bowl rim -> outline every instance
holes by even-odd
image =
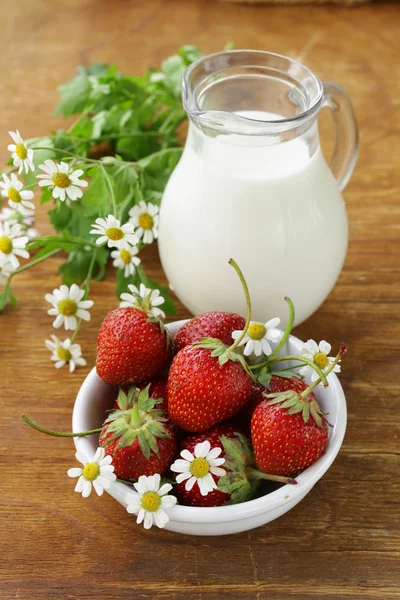
[[[337,402],[337,415],[326,452],[313,464],[296,477],[297,485],[287,484],[261,497],[238,504],[215,507],[194,507],[179,505],[172,507],[169,511],[170,520],[178,522],[204,523],[214,523],[235,521],[252,517],[262,513],[271,511],[287,503],[291,503],[298,498],[305,495],[324,474],[332,464],[340,449],[345,435],[347,420],[347,407],[343,389],[336,374],[332,373],[328,375],[329,387]],[[77,427],[78,415],[83,406],[87,404],[86,398],[95,381],[100,379],[94,366],[85,379],[78,393],[74,404],[72,416],[72,432],[78,431]],[[114,482],[107,492],[124,505],[124,497],[129,495],[130,488],[121,482]],[[177,331],[189,318],[168,323],[167,327]],[[295,336],[289,335],[290,341],[300,347],[305,343]],[[76,449],[81,449],[85,438],[73,438]]]

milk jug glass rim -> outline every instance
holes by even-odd
[[[204,56],[188,67],[182,76],[182,97],[184,107],[191,121],[209,134],[218,133],[232,133],[253,136],[278,135],[306,125],[313,119],[324,104],[324,87],[319,78],[307,67],[298,61],[279,54],[256,50],[230,50]],[[240,107],[235,107],[234,93],[229,101],[226,93],[222,102],[218,87],[223,83],[229,86],[230,81],[237,83],[240,77],[249,89],[249,99],[252,103],[251,109],[255,108],[254,115],[241,113]],[[263,104],[274,95],[284,97],[279,88],[285,89],[285,94],[290,100],[290,109],[288,102],[285,106],[282,98],[274,98],[275,104],[281,103],[282,110],[269,110]],[[257,111],[263,112],[263,120],[257,118]],[[270,120],[264,115],[269,112],[274,114]],[[254,102],[259,102],[260,106],[254,107]],[[271,84],[275,84],[275,88],[271,88]]]

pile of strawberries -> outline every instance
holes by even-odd
[[[258,358],[247,356],[232,337],[233,332],[249,329],[250,320],[236,314],[221,312],[209,312],[193,318],[182,326],[174,340],[160,319],[148,316],[145,304],[138,299],[137,307],[118,308],[107,315],[99,330],[96,366],[97,372],[104,382],[119,387],[115,402],[104,423],[100,435],[100,444],[111,457],[117,477],[129,483],[136,481],[141,475],[149,476],[158,473],[174,484],[174,492],[181,504],[193,506],[215,506],[246,501],[260,493],[259,487],[262,480],[270,480],[282,483],[296,483],[295,477],[320,457],[328,442],[328,424],[317,403],[311,386],[289,371],[275,374],[267,356]],[[287,338],[290,332],[290,326],[283,334]]]

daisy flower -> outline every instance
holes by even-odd
[[[31,170],[34,171],[35,167],[33,163],[33,149],[28,149],[18,130],[14,132],[10,131],[8,132],[15,143],[8,145],[8,150],[12,152],[13,163],[15,167],[19,167],[18,173],[21,174],[25,169],[25,173],[27,173]]]
[[[114,472],[114,467],[112,464],[112,459],[110,455],[105,456],[105,449],[99,447],[96,452],[91,462],[83,452],[77,451],[75,455],[77,460],[83,465],[83,468],[72,468],[68,470],[68,476],[72,478],[79,477],[74,491],[81,493],[83,497],[89,497],[93,486],[96,492],[100,497],[103,493],[104,489],[109,489],[111,485],[116,479]]]
[[[9,262],[5,262],[2,266],[0,263],[0,283],[1,285],[5,285],[13,271],[13,269],[10,263]]]
[[[194,455],[186,449],[180,453],[181,459],[177,459],[170,467],[172,471],[177,472],[176,481],[180,483],[186,480],[185,489],[189,492],[197,482],[201,495],[205,496],[218,487],[212,475],[220,477],[226,475],[226,471],[219,466],[225,463],[225,458],[218,458],[222,451],[220,447],[211,448],[210,442],[207,440],[197,444],[194,449]]]
[[[54,289],[52,294],[45,294],[45,300],[54,306],[48,310],[48,315],[56,315],[56,319],[53,323],[54,328],[59,328],[63,323],[66,330],[75,330],[77,326],[77,317],[86,321],[90,321],[90,314],[87,309],[90,309],[94,304],[92,300],[81,300],[86,292],[80,289],[75,283],[71,287],[62,284],[60,288]]]
[[[145,244],[151,244],[158,236],[159,214],[159,207],[151,203],[147,203],[143,200],[141,200],[138,205],[135,206],[129,211],[130,221],[135,227],[135,233],[140,240],[142,237]]]
[[[280,324],[280,318],[273,318],[264,324],[257,322],[250,322],[248,330],[246,334],[239,344],[239,346],[246,344],[244,351],[244,355],[249,356],[253,351],[256,356],[260,356],[263,352],[267,357],[272,353],[272,349],[269,343],[270,341],[274,343],[278,341],[281,331],[275,328]],[[232,338],[235,340],[239,338],[242,333],[242,330],[237,330],[232,333]]]
[[[334,360],[334,358],[328,356],[331,350],[331,346],[327,341],[323,340],[318,344],[312,339],[309,339],[303,347],[301,351],[302,356],[303,356],[312,362],[324,372],[328,369],[330,365]],[[299,370],[300,375],[305,376],[311,374],[311,381],[316,381],[320,375],[309,365],[306,365]],[[338,373],[341,371],[341,366],[337,363],[333,369],[333,372]]]
[[[141,283],[139,289],[134,284],[129,284],[128,287],[131,293],[124,293],[119,297],[123,300],[120,304],[120,308],[125,307],[139,308],[148,314],[150,317],[165,318],[165,313],[158,307],[166,301],[160,294],[160,290],[147,288]]]
[[[135,246],[139,241],[136,235],[134,235],[134,228],[131,223],[127,223],[121,226],[120,221],[112,215],[109,215],[105,218],[97,218],[94,224],[92,224],[93,229],[89,233],[100,236],[96,241],[97,246],[107,242],[109,248],[114,247],[119,249],[126,248],[129,246]]]
[[[26,209],[34,209],[35,205],[29,200],[32,200],[34,196],[34,192],[27,190],[23,190],[23,183],[19,180],[13,172],[10,178],[4,172],[3,177],[3,182],[0,181],[1,195],[6,198],[8,198],[9,204],[12,208],[20,210],[21,214]]]
[[[40,187],[49,186],[53,187],[52,195],[54,199],[58,198],[62,201],[68,200],[75,201],[83,196],[83,192],[80,188],[88,186],[88,181],[79,179],[84,172],[80,169],[72,171],[66,162],[56,163],[50,159],[46,159],[43,164],[38,167],[45,172],[37,175]]]
[[[46,347],[52,352],[51,360],[55,362],[55,367],[60,368],[69,363],[69,369],[71,373],[75,370],[76,366],[86,366],[86,360],[82,357],[81,346],[78,344],[72,344],[70,339],[67,339],[63,342],[54,335],[51,335],[51,340],[46,340],[45,343]]]
[[[8,221],[9,225],[19,224],[21,228],[21,232],[25,235],[30,239],[36,238],[39,234],[38,230],[32,227],[35,221],[34,211],[25,209],[23,213],[18,209],[13,209],[8,207],[4,207],[0,212],[0,222],[4,221]]]
[[[144,522],[144,529],[150,529],[154,522],[158,528],[163,528],[169,520],[168,515],[165,510],[174,506],[177,501],[176,497],[167,494],[173,487],[169,484],[165,484],[160,487],[161,478],[159,474],[147,477],[142,475],[134,485],[136,491],[128,497],[127,513],[137,515],[137,524]]]
[[[124,276],[128,277],[135,274],[136,268],[140,263],[141,259],[135,256],[139,253],[138,247],[127,246],[124,248],[118,249],[111,252],[111,257],[114,259],[113,264],[116,267],[124,270]]]
[[[27,236],[22,236],[23,232],[19,224],[10,225],[7,221],[0,222],[0,266],[9,262],[14,270],[18,268],[20,264],[18,257],[19,256],[23,258],[29,258],[29,252],[25,248],[29,240]]]

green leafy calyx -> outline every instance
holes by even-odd
[[[165,425],[166,419],[164,416],[165,411],[156,407],[163,400],[149,397],[149,384],[145,389],[140,391],[136,388],[132,387],[127,394],[121,389],[118,396],[118,404],[120,409],[113,411],[105,421],[106,429],[107,434],[112,433],[112,437],[107,440],[107,445],[118,439],[117,448],[123,448],[131,445],[137,439],[139,443],[141,450],[147,460],[149,460],[152,451],[159,457],[159,451],[157,442],[157,438],[167,438],[171,436]]]
[[[301,413],[305,423],[309,422],[310,414],[318,426],[322,428],[326,427],[326,423],[324,416],[329,413],[324,413],[321,409],[318,403],[314,398],[310,400],[309,399],[294,391],[288,391],[269,394],[264,394],[269,400],[269,405],[280,405],[280,408],[287,409],[285,414],[289,415]]]

